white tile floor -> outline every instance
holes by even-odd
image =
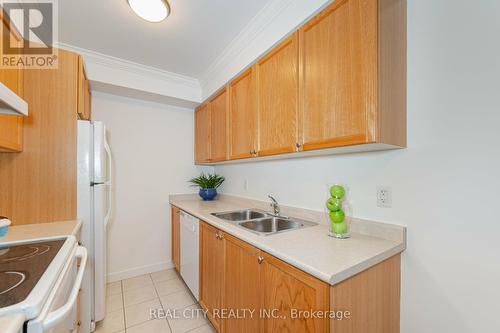
[[[171,269],[111,283],[107,285],[106,318],[97,324],[96,333],[182,333],[186,332],[195,333],[212,333],[216,332],[201,311],[197,311],[200,307],[187,288],[175,270]],[[150,309],[159,309],[175,311],[178,316],[169,316],[165,319],[152,319],[150,313]],[[185,318],[183,314],[189,315]]]

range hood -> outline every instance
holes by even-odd
[[[28,116],[28,103],[16,94],[2,83],[0,83],[0,114],[9,114],[23,116]]]

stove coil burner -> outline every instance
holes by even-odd
[[[0,272],[0,274],[8,274],[13,276],[13,277],[19,279],[16,281],[14,281],[14,284],[8,288],[2,291],[0,291],[0,295],[2,295],[14,289],[20,285],[24,282],[26,278],[26,274],[25,274],[21,272],[12,271],[8,271],[6,272]]]
[[[37,246],[29,246],[29,247],[32,251],[28,253],[15,257],[8,258],[2,259],[0,261],[2,263],[7,263],[17,261],[24,261],[34,257],[42,255],[48,252],[51,248],[50,246],[46,245],[39,245]]]

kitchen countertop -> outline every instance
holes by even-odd
[[[8,232],[4,237],[0,237],[0,245],[10,242],[21,241],[43,238],[63,236],[77,236],[80,230],[82,224],[81,220],[71,220],[65,221],[39,224],[18,225],[10,226]],[[25,319],[24,313],[15,314],[6,316],[0,316],[0,332],[5,333],[17,333],[22,329]]]
[[[67,221],[63,221],[47,223],[21,225],[15,226],[17,225],[10,226],[7,233],[4,237],[0,237],[0,244],[9,242],[51,237],[64,236],[70,235],[75,236],[79,233],[81,225],[81,220],[69,220]]]
[[[265,236],[256,234],[236,226],[234,222],[228,222],[212,216],[210,213],[252,208],[269,210],[269,203],[232,196],[222,195],[213,201],[203,201],[196,195],[181,195],[170,195],[170,203],[182,210],[274,256],[308,273],[329,284],[334,285],[405,250],[406,246],[406,227],[397,225],[363,220],[353,218],[351,224],[351,238],[345,239],[337,239],[328,236],[328,227],[326,213],[290,207],[281,206],[283,215],[290,216],[320,223],[316,226]]]

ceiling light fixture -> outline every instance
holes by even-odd
[[[147,21],[156,23],[164,20],[171,12],[169,4],[167,0],[128,0],[128,3],[132,10],[140,17]]]

